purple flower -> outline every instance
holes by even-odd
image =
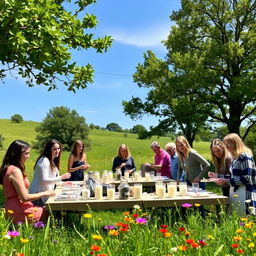
[[[111,225],[108,225],[104,226],[104,229],[108,230],[112,230],[116,228],[115,226]]]
[[[20,232],[16,231],[8,231],[7,234],[11,237],[15,237],[20,235]]]
[[[240,222],[240,226],[244,226],[245,225],[244,222]]]
[[[35,238],[32,236],[30,236],[29,239],[31,239],[31,240]]]
[[[183,203],[182,205],[182,207],[187,208],[193,207],[192,206],[192,204],[187,203]]]
[[[147,222],[148,221],[144,218],[136,218],[136,222],[139,224],[144,224],[144,226]]]
[[[22,221],[19,221],[15,224],[20,225],[24,224],[23,223]]]
[[[40,229],[44,228],[45,224],[41,221],[39,221],[34,224],[34,228]]]

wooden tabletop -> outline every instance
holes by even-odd
[[[135,205],[139,205],[141,207],[150,208],[154,207],[156,208],[161,207],[165,207],[180,206],[184,203],[207,205],[227,204],[228,198],[224,196],[211,193],[206,193],[206,197],[201,195],[197,197],[195,196],[178,196],[174,198],[168,198],[160,199],[154,194],[144,194],[141,200],[136,199],[132,197],[127,200],[121,200],[116,197],[115,200],[109,200],[105,197],[103,197],[103,200],[95,200],[93,197],[88,200],[81,200],[81,199],[70,201],[56,201],[54,197],[49,198],[46,203],[46,209],[54,211],[65,211],[69,210],[80,211],[84,212],[90,209],[92,210],[113,209],[122,209],[131,208]],[[61,193],[61,189],[59,186],[56,190],[56,194]]]

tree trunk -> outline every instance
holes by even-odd
[[[228,132],[231,133],[235,133],[239,135],[240,136],[241,115],[243,110],[240,104],[240,102],[236,102],[230,105],[230,118],[228,120],[227,124]]]

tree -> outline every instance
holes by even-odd
[[[106,129],[107,130],[111,131],[120,132],[122,131],[122,128],[116,123],[112,122],[112,123],[107,124]]]
[[[23,117],[19,114],[13,114],[15,115],[11,116],[11,121],[15,123],[19,123],[23,122]]]
[[[64,149],[70,149],[74,141],[78,139],[82,140],[88,149],[90,146],[90,141],[88,137],[89,133],[89,128],[85,121],[85,117],[79,116],[77,112],[61,105],[60,107],[55,107],[50,109],[43,121],[36,129],[37,133],[35,147],[41,149],[49,139],[57,139],[64,147]]]
[[[10,70],[14,70],[25,79],[28,86],[33,86],[37,84],[48,86],[48,90],[56,88],[56,82],[61,80],[68,90],[74,91],[80,88],[86,88],[87,84],[93,82],[93,69],[91,65],[79,66],[72,59],[71,50],[80,50],[94,48],[97,52],[102,53],[106,51],[111,44],[112,40],[109,36],[94,39],[92,33],[84,33],[89,29],[94,28],[97,23],[96,15],[84,13],[85,8],[90,4],[95,3],[96,0],[30,0],[10,0],[10,1],[0,1],[0,32],[1,36],[0,45],[0,64],[2,64],[0,71],[0,78],[3,79]],[[68,10],[66,3],[72,4],[72,10]],[[80,20],[77,16],[82,17]]]
[[[133,126],[132,130],[131,128],[131,133],[137,134],[141,134],[140,133],[148,130],[142,125],[138,125],[140,124]]]

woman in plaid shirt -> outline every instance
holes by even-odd
[[[222,185],[226,183],[230,183],[230,202],[231,206],[237,208],[238,213],[239,215],[250,214],[256,215],[256,169],[255,162],[253,158],[252,151],[246,146],[238,135],[234,133],[231,133],[226,136],[223,141],[226,147],[230,152],[232,156],[232,162],[230,168],[230,172],[231,174],[230,179],[225,179],[221,178],[216,181],[217,184]]]

